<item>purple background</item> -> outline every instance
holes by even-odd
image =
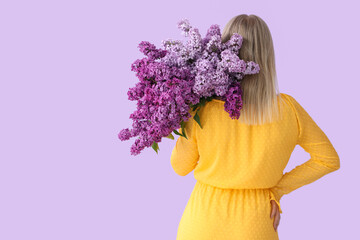
[[[1,149],[0,154],[0,239],[7,240],[107,239],[175,239],[179,222],[195,182],[192,172],[184,177],[179,176],[171,169],[170,156],[176,141],[165,138],[159,145],[159,155],[149,148],[136,157],[130,155],[130,147],[134,140],[122,142],[116,136],[121,129],[131,126],[129,116],[135,109],[136,103],[127,100],[127,92],[138,80],[130,69],[130,64],[142,55],[137,48],[139,41],[146,40],[160,46],[161,40],[166,38],[179,39],[183,37],[175,24],[184,16],[204,35],[211,24],[219,24],[222,29],[233,16],[244,13],[257,15],[264,19],[271,31],[275,46],[276,62],[280,92],[288,93],[297,99],[329,137],[341,159],[341,169],[297,190],[281,199],[283,212],[278,230],[280,239],[353,239],[358,236],[359,212],[359,126],[358,74],[359,66],[359,6],[356,1],[238,1],[137,1],[131,2],[111,1],[13,1],[0,2]],[[285,172],[309,159],[309,155],[297,145]]]

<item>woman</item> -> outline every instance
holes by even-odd
[[[179,136],[171,156],[171,165],[177,174],[184,176],[194,170],[194,178],[197,180],[178,227],[177,240],[208,240],[212,239],[237,240],[264,240],[279,239],[277,230],[282,212],[279,201],[283,195],[312,182],[340,168],[339,156],[325,134],[304,109],[291,95],[283,93],[276,94],[277,86],[274,51],[271,34],[265,22],[259,16],[242,14],[231,19],[224,28],[221,41],[226,42],[235,31],[243,36],[243,42],[239,55],[241,59],[258,63],[261,69],[258,74],[247,75],[242,79],[243,99],[243,106],[239,120],[231,119],[228,113],[224,111],[224,102],[220,98],[214,99],[201,108],[199,112],[202,130],[193,118],[188,119],[185,129],[188,139]],[[293,150],[297,144],[310,154],[311,159],[289,172],[283,173]]]

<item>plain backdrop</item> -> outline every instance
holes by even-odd
[[[274,41],[279,90],[292,96],[303,106],[328,136],[340,156],[341,168],[313,183],[296,190],[281,199],[283,212],[278,230],[280,239],[354,239],[358,238],[360,165],[359,150],[359,33],[359,1],[259,1],[192,1],[186,0],[174,2],[162,0],[144,1],[82,1],[78,0],[46,1],[0,1],[0,122],[0,240],[70,240],[175,239],[179,222],[196,180],[192,172],[183,178],[171,169],[170,156],[176,140],[164,139],[159,145],[159,154],[149,147],[137,156],[130,155],[130,147],[135,139],[120,141],[117,137],[119,130],[132,126],[129,116],[136,108],[136,103],[128,100],[127,92],[138,80],[129,67],[138,58],[144,57],[137,47],[142,40],[150,41],[159,47],[163,39],[184,39],[176,23],[184,17],[204,35],[211,24],[219,24],[222,29],[233,16],[245,13],[258,15],[268,24]],[[284,172],[308,160],[310,155],[297,145]]]

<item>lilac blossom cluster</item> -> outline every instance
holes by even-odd
[[[145,54],[145,58],[136,60],[131,66],[131,70],[135,72],[140,81],[128,91],[128,99],[132,101],[137,101],[137,110],[130,115],[133,122],[131,131],[129,128],[121,130],[118,136],[120,140],[127,140],[131,137],[139,136],[131,147],[131,155],[137,155],[146,147],[150,147],[156,142],[161,142],[162,137],[166,136],[170,136],[172,131],[179,128],[182,120],[187,121],[191,116],[189,111],[191,105],[198,103],[199,97],[191,90],[195,81],[191,81],[194,77],[188,67],[181,68],[169,65],[165,62],[160,60],[167,54],[166,50],[157,49],[154,45],[143,40],[139,45],[140,51]]]
[[[126,128],[120,131],[118,135],[119,139],[123,141],[133,137],[139,136],[131,147],[131,155],[138,155],[144,148],[152,146],[157,153],[158,147],[157,143],[164,137],[173,138],[171,132],[186,137],[186,132],[181,134],[175,130],[183,127],[186,121],[191,117],[190,108],[196,108],[201,105],[202,100],[218,96],[225,101],[224,108],[229,114],[231,118],[239,118],[242,105],[240,81],[246,74],[256,74],[260,70],[258,64],[251,62],[246,62],[239,58],[238,54],[243,40],[240,34],[234,33],[226,43],[222,43],[219,25],[212,25],[208,30],[206,36],[202,38],[198,29],[192,27],[186,18],[177,23],[184,35],[190,39],[185,43],[179,40],[166,40],[162,41],[163,50],[146,41],[142,41],[138,47],[145,57],[137,60],[131,65],[131,70],[135,72],[140,81],[128,91],[128,100],[137,101],[137,109],[129,116],[133,120],[132,129]]]

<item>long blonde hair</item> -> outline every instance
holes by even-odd
[[[233,33],[239,33],[243,38],[243,42],[238,56],[245,61],[253,61],[260,65],[260,72],[252,75],[246,75],[241,81],[241,85],[243,92],[242,98],[243,102],[243,108],[241,109],[239,121],[249,124],[262,124],[267,122],[271,122],[279,117],[281,113],[281,108],[282,104],[278,105],[278,99],[277,97],[279,93],[275,65],[275,59],[274,48],[271,34],[267,25],[260,17],[253,15],[242,14],[232,18],[225,26],[222,33],[222,41],[223,43],[229,40]],[[279,95],[279,100],[282,98]]]

